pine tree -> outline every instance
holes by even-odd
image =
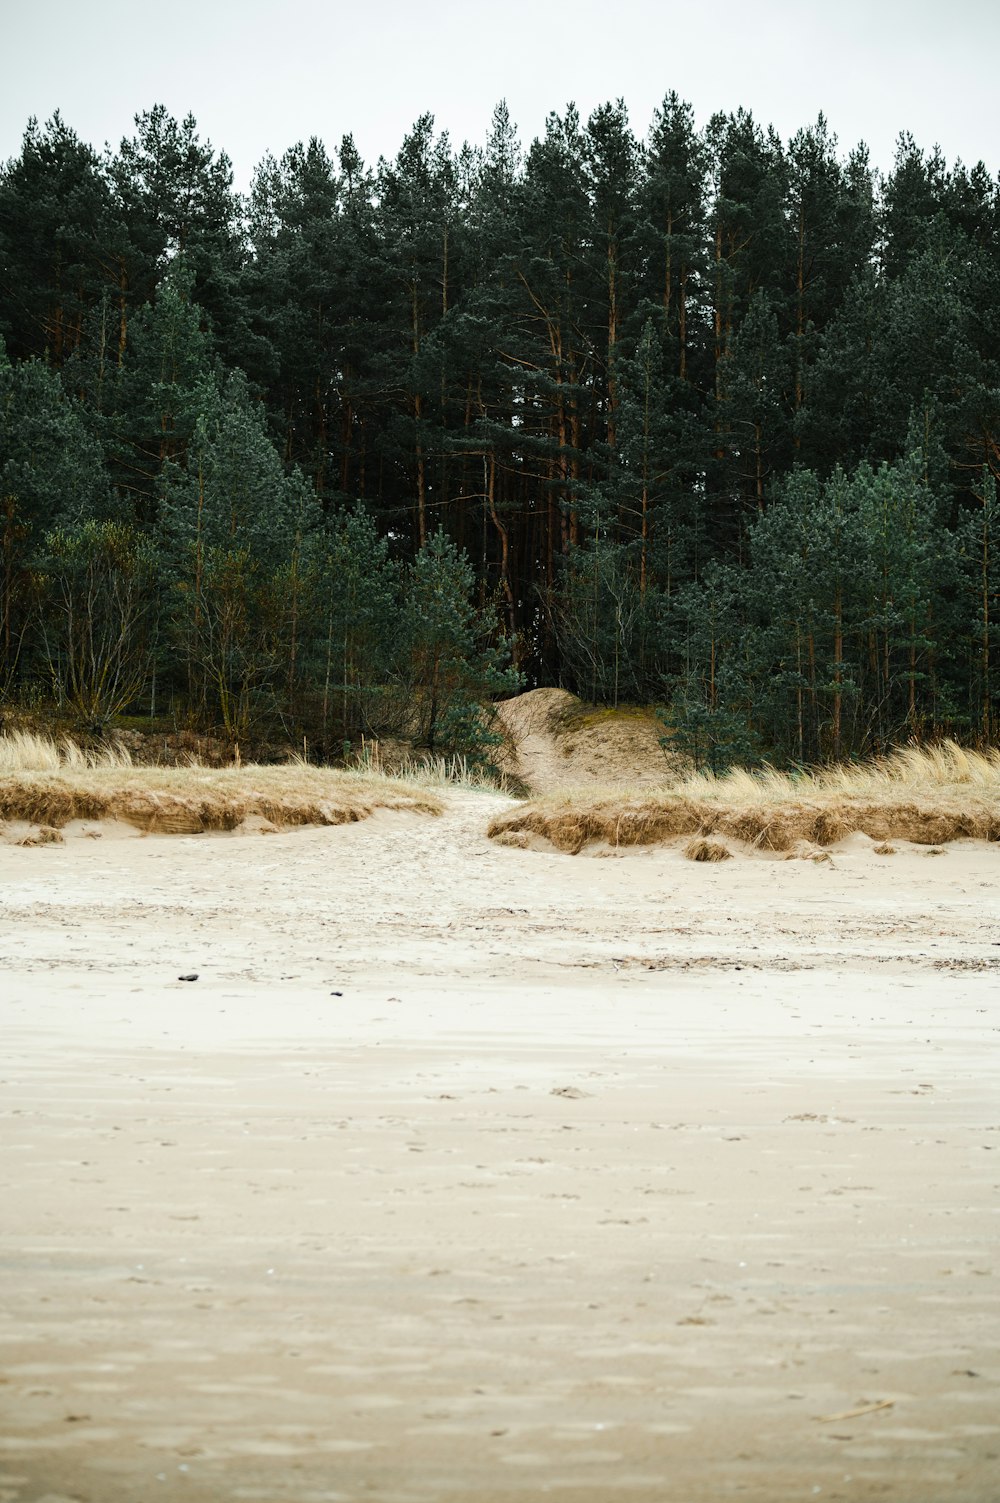
[[[108,482],[100,451],[90,434],[79,404],[67,397],[55,372],[35,359],[10,366],[0,342],[0,700],[13,692],[19,679],[31,671],[37,647],[34,576],[44,552],[46,534],[60,528],[108,518],[112,510]]]
[[[199,408],[183,466],[175,462],[165,470],[159,527],[162,549],[171,566],[169,634],[185,676],[183,690],[192,712],[201,719],[218,716],[228,737],[245,741],[252,719],[273,713],[295,693],[298,617],[295,605],[302,538],[319,524],[295,477],[287,477],[264,427],[263,413],[253,402],[242,374],[233,374],[222,387],[209,383],[198,389]],[[280,671],[283,659],[287,669],[283,683]]]
[[[327,755],[334,746],[404,730],[406,711],[395,688],[394,675],[400,628],[400,568],[390,559],[388,545],[363,507],[359,506],[331,520],[324,531],[313,535],[311,552],[314,586],[310,650],[318,731]]]
[[[460,229],[458,219],[458,171],[446,133],[435,140],[433,115],[422,115],[405,139],[394,163],[380,163],[378,191],[382,254],[394,294],[392,310],[397,347],[386,356],[386,383],[403,387],[405,403],[388,433],[385,457],[407,475],[408,489],[413,498],[413,535],[416,546],[422,546],[429,534],[431,509],[437,501],[429,455],[429,380],[434,374],[421,359],[424,341],[450,309],[460,286]]]
[[[380,341],[369,316],[386,292],[372,243],[367,178],[350,142],[344,142],[341,172],[316,138],[287,150],[280,161],[265,160],[255,178],[251,201],[251,234],[256,256],[246,295],[268,360],[258,368],[260,379],[267,386],[286,462],[298,465],[311,479],[317,495],[326,506],[348,495],[352,481],[364,479],[364,464],[357,465],[356,437],[364,407],[362,395],[365,365],[377,354]]]
[[[705,136],[710,155],[712,182],[708,224],[712,239],[709,279],[712,325],[712,378],[715,400],[715,452],[709,483],[716,535],[720,543],[731,548],[738,544],[744,501],[726,426],[730,363],[735,338],[755,292],[779,291],[781,268],[786,261],[787,228],[784,210],[787,168],[782,145],[772,129],[765,133],[746,111],[729,116],[715,115],[709,123]]]
[[[604,332],[599,346],[605,439],[612,450],[617,442],[618,380],[617,363],[619,340],[634,276],[638,179],[641,150],[629,126],[624,100],[601,105],[588,119],[584,141],[584,165],[594,231],[595,281],[600,277]]]
[[[79,348],[88,312],[99,302],[113,275],[110,252],[113,218],[110,193],[96,154],[65,124],[58,112],[41,128],[33,118],[25,131],[21,154],[0,170],[0,334],[13,360],[39,356],[58,368]]]
[[[705,200],[707,159],[704,145],[696,130],[692,107],[670,91],[654,115],[644,160],[645,176],[640,195],[641,226],[638,234],[645,250],[644,294],[649,301],[662,301],[668,337],[674,342],[675,372],[683,381],[695,378],[698,373],[692,361],[692,347],[697,358],[696,300],[705,280]]]
[[[1000,511],[995,478],[985,466],[975,495],[976,505],[961,521],[957,536],[957,553],[962,583],[963,631],[960,638],[967,650],[968,722],[985,744],[995,743],[1000,725]]]
[[[432,752],[460,753],[478,759],[494,739],[490,729],[492,700],[516,692],[519,676],[505,666],[508,654],[505,644],[495,645],[496,631],[492,615],[473,604],[474,576],[469,561],[440,529],[429,536],[407,575],[402,620],[403,676],[410,692],[416,739]]]
[[[795,133],[788,147],[791,280],[793,287],[788,319],[794,376],[793,412],[798,413],[808,398],[810,369],[818,353],[818,341],[844,301],[852,279],[862,274],[871,261],[876,232],[872,176],[865,147],[853,152],[845,168],[837,157],[837,141],[821,113],[815,125]]]
[[[730,566],[714,564],[707,569],[701,581],[681,589],[670,606],[669,627],[681,665],[673,681],[669,707],[661,713],[670,731],[664,744],[691,757],[697,771],[704,768],[719,776],[733,765],[753,762],[758,751],[751,727],[752,689],[740,659],[741,624],[736,578]]]
[[[793,404],[794,377],[788,348],[780,336],[778,320],[768,293],[759,290],[752,295],[746,314],[733,338],[725,369],[718,423],[744,505],[762,512],[775,474],[786,471],[791,457],[791,429],[789,420]]]
[[[152,299],[172,260],[182,255],[191,277],[191,297],[203,308],[230,363],[245,363],[252,347],[239,291],[244,253],[239,201],[233,190],[233,171],[228,157],[200,139],[195,118],[190,113],[179,122],[160,104],[135,116],[135,136],[123,139],[116,154],[107,156],[105,167],[114,200],[114,212],[125,233],[118,240],[117,266],[124,347],[129,316]]]
[[[192,296],[193,276],[182,257],[173,263],[157,289],[154,302],[143,310],[131,324],[126,360],[119,379],[114,429],[117,442],[115,478],[121,494],[131,503],[135,518],[144,524],[154,523],[168,470],[184,470],[199,416],[217,375],[212,340],[205,330],[203,312]]]

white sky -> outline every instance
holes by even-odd
[[[233,158],[238,186],[246,187],[260,157],[316,134],[332,148],[350,131],[366,161],[394,155],[414,118],[429,109],[454,140],[484,141],[495,102],[506,97],[524,145],[542,130],[546,113],[574,100],[585,117],[598,103],[623,96],[638,135],[645,134],[653,110],[671,87],[693,104],[700,125],[715,111],[747,107],[786,138],[823,110],[845,151],[864,138],[877,165],[890,166],[898,131],[908,128],[922,146],[940,145],[948,158],[1000,168],[1000,120],[992,81],[1000,48],[1000,0],[734,0],[514,0],[488,5],[471,0],[288,0],[284,5],[261,0],[47,0],[0,0],[0,160],[17,154],[29,115],[46,120],[56,108],[79,135],[99,148],[130,133],[134,113],[162,101],[174,115],[194,112],[202,135]]]

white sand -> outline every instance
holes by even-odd
[[[64,846],[0,849],[4,1147],[0,1172],[0,1503],[271,1500],[275,1503],[494,1503],[551,1496],[562,1503],[826,1500],[991,1503],[1000,1496],[1000,1305],[996,1258],[1000,1137],[998,849],[967,844],[880,858],[857,836],[827,864],[759,860],[695,866],[672,851],[602,861],[500,849],[481,835],[497,798],[452,794],[443,820],[386,814],[360,826],[251,838],[69,839]]]

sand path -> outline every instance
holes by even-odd
[[[499,849],[482,838],[495,796],[455,793],[442,820],[388,814],[356,827],[263,838],[178,837],[0,850],[3,1064],[0,1178],[0,1503],[271,1500],[275,1503],[597,1500],[823,1499],[990,1503],[1000,1494],[1000,1312],[996,1268],[1000,1096],[996,850],[971,844],[881,859],[858,837],[826,865],[758,860],[694,867],[673,851],[598,861]]]

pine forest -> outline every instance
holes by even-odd
[[[671,92],[640,139],[622,102],[549,115],[544,134],[525,147],[502,104],[484,145],[455,148],[429,114],[417,120],[392,161],[365,164],[348,135],[334,149],[313,138],[261,163],[241,196],[228,157],[161,106],[142,114],[118,149],[90,147],[60,118],[28,124],[20,154],[0,170],[0,714],[45,714],[96,736],[126,724],[190,726],[244,746],[283,741],[335,762],[367,737],[401,736],[435,752],[487,753],[490,702],[530,687],[559,684],[597,706],[658,706],[666,732],[702,766],[813,764],[946,736],[988,744],[1000,727],[1000,185],[983,163],[967,167],[901,133],[891,170],[876,170],[863,146],[844,152],[823,115],[788,141],[741,109],[697,125],[691,107]]]

